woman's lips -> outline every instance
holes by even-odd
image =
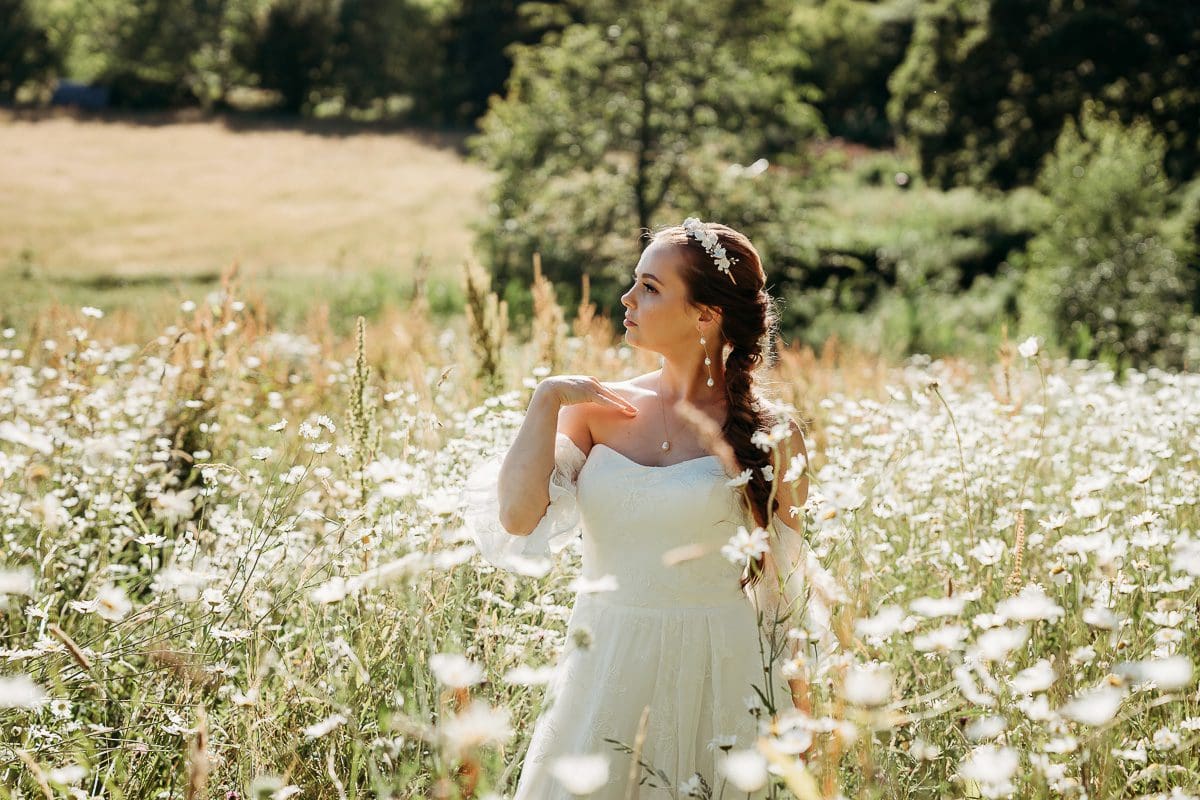
[[[635,327],[637,323],[635,323],[626,316],[623,321],[626,327]]]

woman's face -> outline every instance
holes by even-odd
[[[632,345],[662,353],[685,341],[694,346],[698,340],[697,322],[700,312],[688,303],[686,287],[681,276],[682,267],[680,254],[674,246],[652,242],[642,253],[631,279],[633,285],[620,299],[626,310],[626,339]]]

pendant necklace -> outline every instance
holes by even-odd
[[[662,410],[664,433],[667,437],[661,444],[661,449],[667,452],[670,448],[669,436],[667,433],[667,428],[665,412],[665,406],[663,399],[661,388],[661,380],[662,374],[660,369],[659,384],[659,392],[660,410]]]

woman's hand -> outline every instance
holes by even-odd
[[[638,409],[614,391],[605,386],[594,377],[586,375],[561,375],[548,377],[539,383],[535,391],[548,393],[557,400],[560,405],[570,405],[587,402],[593,402],[612,407],[632,418],[638,413]]]

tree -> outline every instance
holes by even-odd
[[[831,135],[882,147],[893,144],[893,131],[887,116],[888,78],[904,58],[911,37],[916,7],[907,0],[886,0],[882,2],[867,0],[808,0],[794,11],[794,46],[810,57],[798,68],[797,79],[820,87],[821,95],[816,104]]]
[[[965,184],[1011,187],[1032,182],[1044,156],[1052,150],[1067,118],[1079,124],[1085,100],[1098,101],[1128,124],[1139,117],[1148,119],[1166,140],[1165,167],[1172,178],[1185,179],[1200,169],[1200,4],[1158,0],[935,0],[922,5],[906,58],[890,79],[889,117],[904,139],[914,145],[925,177],[944,187]]]
[[[1031,326],[1051,333],[1077,357],[1108,360],[1114,367],[1154,365],[1179,369],[1200,333],[1196,325],[1197,274],[1183,261],[1190,246],[1186,232],[1177,231],[1171,216],[1172,187],[1163,167],[1167,144],[1145,121],[1126,127],[1114,116],[1102,116],[1091,103],[1085,105],[1082,125],[1069,120],[1037,182],[1054,211],[1047,225],[1029,244],[1023,316]]]
[[[10,102],[15,99],[17,91],[27,83],[47,79],[60,65],[60,56],[51,43],[45,29],[33,18],[27,0],[0,0],[0,102]]]
[[[330,69],[329,56],[337,29],[335,13],[331,0],[281,0],[272,5],[260,21],[245,59],[250,69],[257,74],[262,87],[279,91],[284,111],[299,113],[310,104],[313,91],[326,80]]]
[[[785,191],[775,176],[733,166],[796,153],[799,144],[822,128],[809,88],[791,80],[796,51],[786,45],[788,3],[678,0],[645,4],[624,0],[567,4],[574,21],[532,46],[516,45],[506,97],[494,99],[471,145],[474,153],[497,172],[489,218],[480,229],[479,246],[500,285],[527,285],[533,251],[541,253],[543,271],[571,294],[583,271],[589,272],[593,294],[600,303],[613,303],[637,260],[641,230],[690,214],[723,219],[752,232],[756,220],[778,221]]]

